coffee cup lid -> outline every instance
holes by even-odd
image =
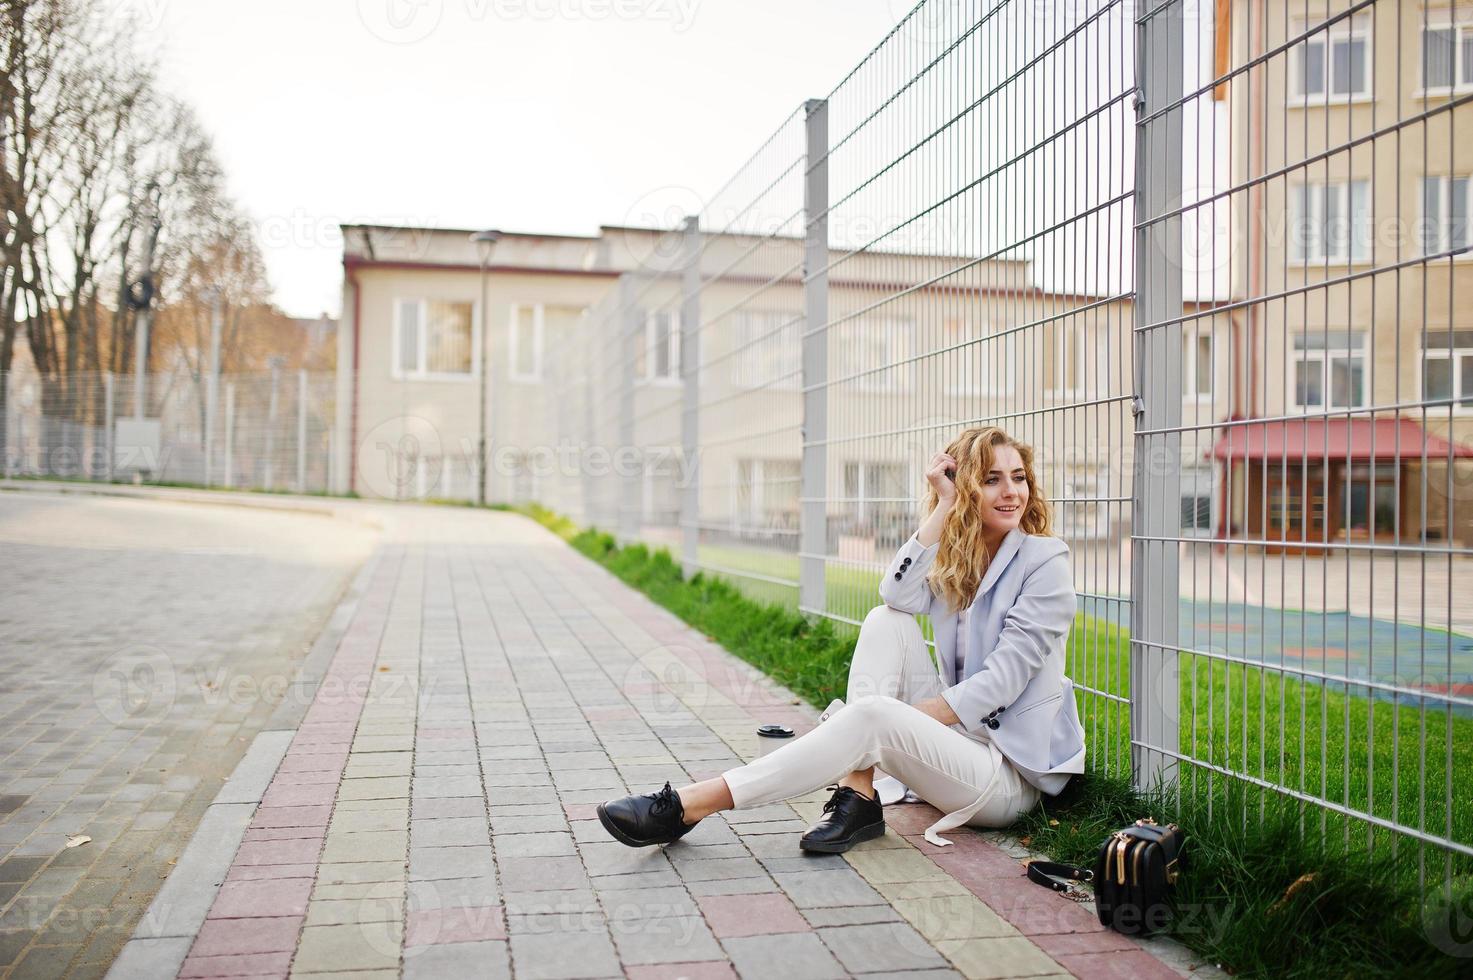
[[[768,737],[783,738],[792,737],[795,731],[791,728],[780,724],[764,724],[757,729],[757,733],[761,736]]]

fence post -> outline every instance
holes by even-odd
[[[105,468],[106,482],[110,483],[114,481],[115,470],[115,378],[113,373],[109,371],[105,375],[104,379],[105,393],[104,397],[105,433]]]
[[[1178,769],[1180,700],[1179,653],[1180,426],[1182,419],[1182,220],[1183,82],[1184,29],[1181,0],[1167,0],[1137,24],[1136,230],[1136,297],[1133,498],[1132,503],[1130,680],[1132,767],[1138,789],[1174,783]]]
[[[636,350],[646,342],[645,325],[635,302],[636,292],[632,273],[626,273],[619,281],[619,324],[625,343],[621,358],[622,366],[618,404],[617,444],[612,459],[615,466],[630,470],[621,473],[618,480],[617,535],[623,544],[638,537],[640,525],[639,507],[642,473],[633,473],[628,458],[635,444],[634,399]]]
[[[682,392],[682,477],[686,482],[681,494],[682,563],[684,576],[693,576],[699,569],[698,563],[700,506],[699,391],[700,342],[701,240],[698,215],[685,218],[683,232],[684,263],[682,273],[682,302],[680,314],[680,337]]]
[[[299,369],[298,384],[297,457],[297,493],[306,493],[306,453],[308,377],[306,369]]]
[[[805,242],[803,256],[804,309],[802,351],[803,403],[799,550],[800,566],[799,609],[821,615],[826,609],[827,504],[826,499],[827,456],[827,331],[823,328],[828,322],[827,288],[828,242],[827,228],[828,198],[828,124],[826,99],[805,102],[806,138],[804,197]]]
[[[232,381],[226,384],[226,392],[224,446],[225,455],[224,462],[224,484],[228,489],[234,486],[234,465],[233,453],[235,410],[235,385]]]
[[[222,297],[217,289],[212,299],[209,365],[209,372],[206,382],[206,419],[204,481],[206,486],[211,486],[214,478],[214,468],[215,430],[217,426],[220,367],[220,347],[223,317]]]
[[[264,489],[269,490],[273,488],[274,478],[275,427],[278,415],[278,395],[280,371],[280,356],[271,358],[270,365],[270,386],[268,400],[268,410],[265,437],[265,458],[263,480]]]

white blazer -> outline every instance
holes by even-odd
[[[960,681],[955,676],[957,615],[932,590],[925,577],[939,549],[939,542],[923,548],[914,533],[899,549],[880,581],[879,592],[885,604],[905,612],[931,615],[945,699],[969,732],[986,736],[1040,791],[1053,795],[1062,790],[1070,774],[1084,772],[1085,744],[1071,680],[1064,674],[1066,640],[1077,608],[1068,546],[1061,539],[1013,530],[1007,534],[985,573],[969,611],[965,662]]]

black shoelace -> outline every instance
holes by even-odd
[[[656,793],[646,795],[654,800],[650,811],[652,815],[661,815],[668,811],[672,812],[680,806],[678,794],[672,789],[668,780],[662,789]]]

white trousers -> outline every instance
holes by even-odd
[[[939,695],[945,684],[928,652],[920,626],[913,615],[882,604],[870,610],[863,623],[849,671],[845,706],[812,730],[748,764],[723,772],[737,810],[806,795],[834,783],[852,772],[875,766],[900,780],[923,799],[946,814],[964,810],[991,786],[991,796],[965,822],[973,826],[1004,827],[1036,804],[1040,795],[989,740],[970,736],[961,723],[949,726],[911,706],[916,702]]]

